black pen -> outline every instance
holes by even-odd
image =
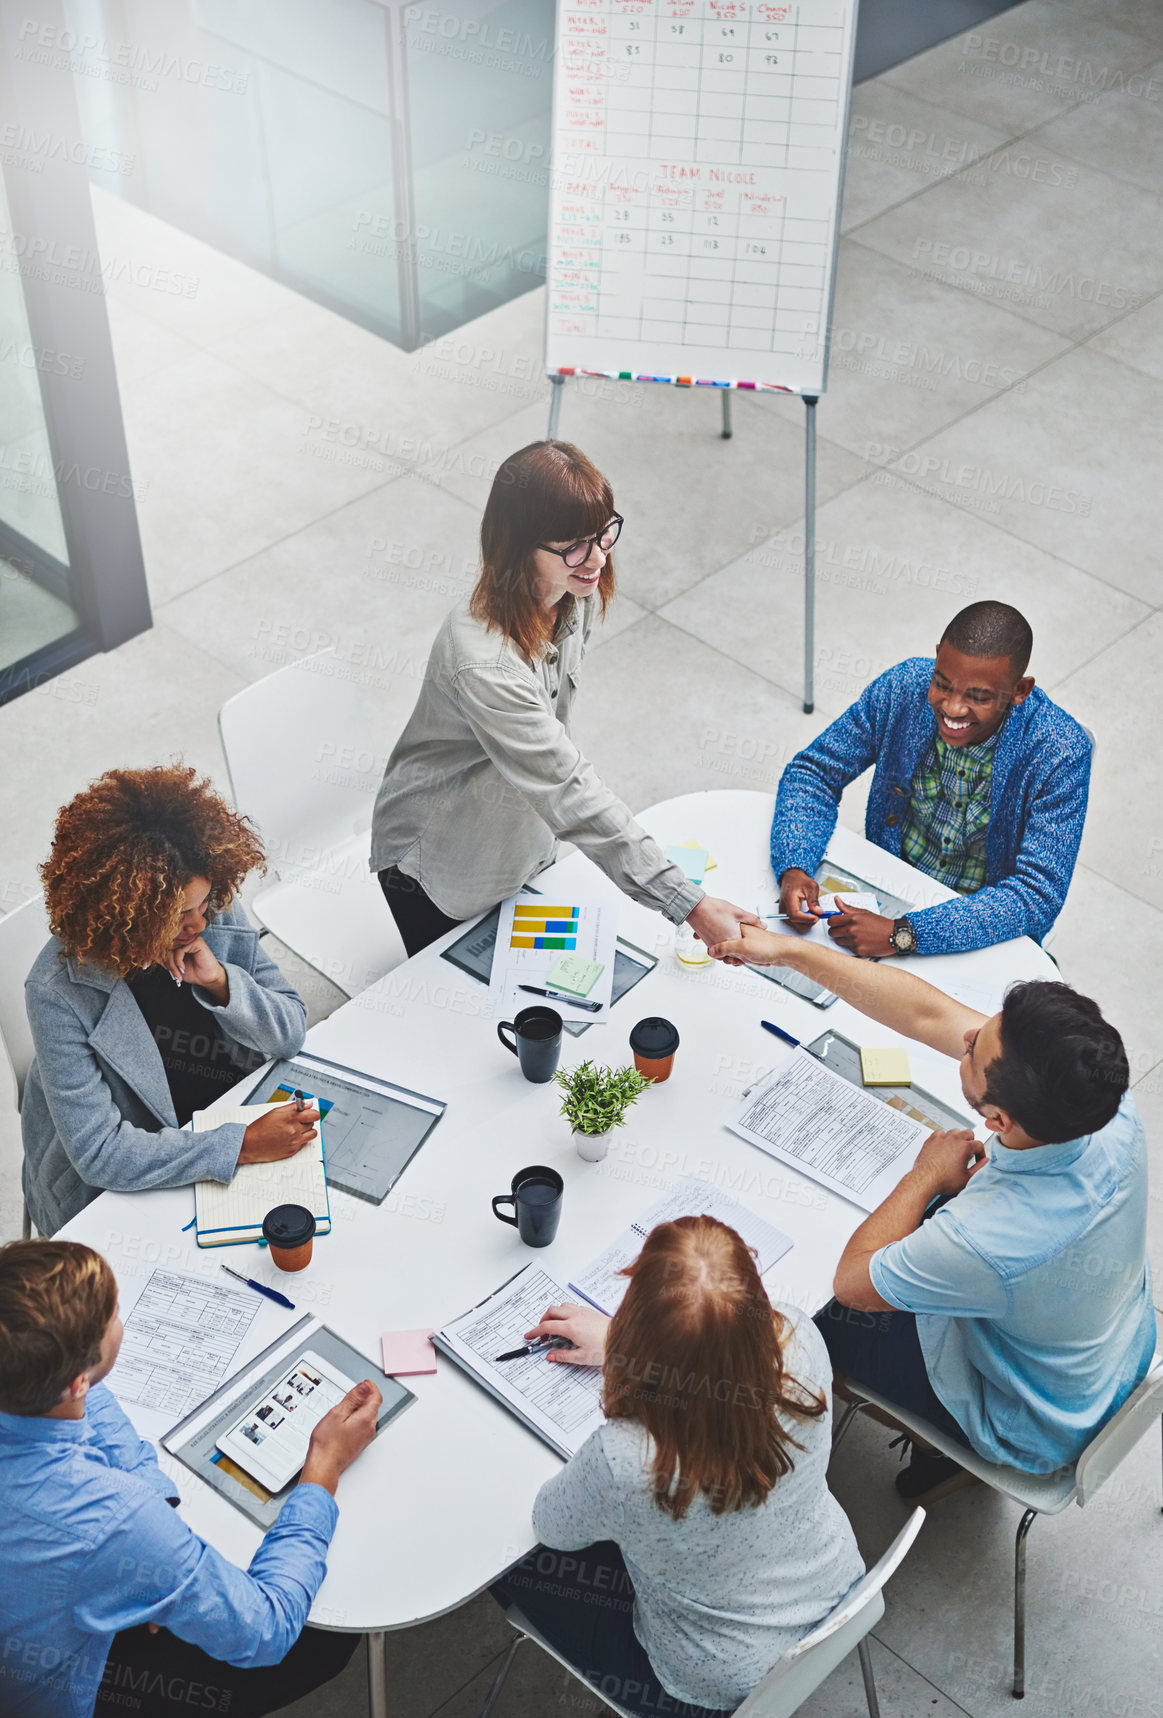
[[[556,1337],[537,1341],[515,1350],[494,1357],[494,1364],[513,1360],[543,1353],[556,1348],[571,1348],[576,1345],[564,1338]]]
[[[594,1013],[599,1012],[603,1005],[598,1001],[593,1002],[582,1000],[566,994],[528,985],[521,984],[516,987],[526,993],[533,994],[557,1001],[563,1001],[571,1005]]]
[[[256,1280],[247,1277],[223,1264],[219,1266],[229,1274],[266,1297],[289,1310],[295,1310],[294,1303],[281,1293]]]

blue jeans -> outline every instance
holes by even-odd
[[[899,1310],[863,1312],[844,1306],[833,1298],[813,1319],[828,1349],[834,1371],[849,1381],[858,1393],[861,1383],[910,1413],[918,1416],[967,1447],[972,1447],[967,1436],[932,1388],[917,1334],[915,1315]]]
[[[722,1718],[727,1708],[709,1709],[680,1700],[663,1689],[633,1628],[634,1588],[618,1547],[614,1542],[601,1542],[571,1554],[538,1546],[490,1587],[491,1594],[504,1609],[515,1604],[544,1637],[590,1685],[641,1718]]]

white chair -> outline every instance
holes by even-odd
[[[375,875],[368,870],[372,806],[386,760],[376,753],[371,737],[376,731],[375,693],[360,682],[339,652],[327,649],[281,669],[227,700],[219,712],[219,731],[236,806],[257,824],[278,881],[260,890],[253,902],[254,915],[270,932],[350,997],[404,961],[405,951]]]
[[[7,1088],[12,1105],[19,1109],[28,1072],[34,1056],[34,1048],[25,1005],[24,986],[29,970],[50,936],[43,896],[38,896],[0,916],[0,1092]],[[26,1239],[31,1229],[27,1204],[22,1204],[22,1232]]]
[[[935,1427],[852,1379],[846,1385],[852,1399],[837,1428],[832,1451],[839,1445],[855,1414],[867,1406],[880,1409],[911,1433],[961,1465],[986,1484],[1024,1507],[1015,1538],[1014,1637],[1013,1697],[1024,1698],[1025,1644],[1026,1537],[1037,1514],[1059,1514],[1072,1503],[1084,1507],[1163,1413],[1163,1354],[1156,1356],[1145,1379],[1073,1463],[1042,1475],[991,1463]]]
[[[884,1614],[883,1588],[902,1562],[925,1521],[925,1510],[917,1507],[878,1562],[831,1613],[777,1662],[735,1712],[732,1718],[789,1718],[855,1647],[859,1657],[870,1718],[880,1717],[867,1636]],[[515,1605],[506,1612],[506,1619],[517,1632],[477,1718],[489,1718],[516,1651],[524,1639],[532,1640],[623,1718],[632,1717],[613,1697],[582,1678],[580,1671],[548,1643]]]

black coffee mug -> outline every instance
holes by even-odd
[[[511,1194],[495,1196],[492,1200],[493,1214],[502,1221],[516,1226],[523,1242],[532,1247],[545,1247],[554,1240],[560,1219],[564,1184],[561,1175],[553,1169],[542,1166],[532,1166],[519,1171],[512,1179]],[[497,1208],[503,1204],[512,1204],[516,1213],[512,1217]]]
[[[500,1041],[518,1057],[522,1073],[526,1079],[534,1083],[544,1083],[551,1080],[557,1068],[560,1055],[562,1035],[562,1017],[553,1009],[542,1006],[530,1006],[517,1013],[514,1021],[498,1022],[497,1031]],[[514,1033],[514,1042],[506,1036],[506,1030]]]

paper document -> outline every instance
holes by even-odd
[[[492,961],[490,984],[498,1017],[512,1018],[514,1012],[540,1002],[557,1010],[564,1020],[580,1020],[595,1024],[605,1022],[611,1002],[619,912],[616,901],[545,896],[524,892],[502,901]],[[601,971],[583,1000],[603,1005],[597,1014],[563,996],[540,997],[518,988],[522,985],[553,990],[550,975],[565,954],[600,965]]]
[[[757,1267],[761,1275],[791,1248],[792,1239],[709,1183],[691,1176],[653,1205],[584,1270],[571,1279],[569,1288],[610,1317],[617,1310],[630,1283],[620,1272],[637,1257],[646,1238],[657,1225],[684,1216],[710,1215],[736,1230],[757,1255]]]
[[[568,1301],[567,1291],[543,1270],[529,1264],[480,1305],[445,1326],[435,1339],[444,1352],[461,1364],[558,1452],[567,1457],[575,1453],[604,1418],[600,1404],[602,1369],[576,1367],[548,1361],[544,1353],[497,1364],[496,1356],[523,1347],[526,1332],[539,1322],[548,1305]]]
[[[737,1118],[728,1124],[732,1131],[868,1212],[876,1208],[910,1167],[930,1130],[923,1124],[856,1087],[801,1048],[794,1051],[788,1062],[753,1091]]]
[[[258,1293],[242,1287],[221,1287],[197,1275],[156,1268],[150,1276],[124,1324],[124,1337],[118,1358],[108,1382],[120,1403],[136,1403],[178,1420],[219,1387],[263,1302]]]
[[[196,1240],[199,1246],[211,1246],[260,1239],[263,1219],[273,1207],[291,1202],[308,1208],[316,1218],[316,1234],[326,1234],[331,1227],[324,1161],[324,1122],[317,1125],[316,1138],[291,1157],[274,1162],[252,1163],[238,1168],[229,1183],[206,1181],[195,1183]],[[259,1118],[254,1107],[220,1107],[194,1113],[191,1123],[193,1132],[207,1131],[230,1122],[249,1125]]]

